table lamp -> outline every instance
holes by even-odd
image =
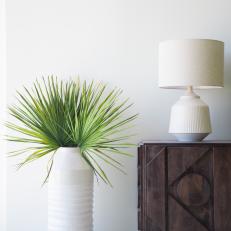
[[[169,133],[174,134],[179,141],[194,142],[203,140],[212,130],[211,127],[209,108],[206,103],[202,101],[198,95],[194,93],[193,89],[207,89],[223,87],[224,65],[224,43],[220,41],[207,39],[185,39],[181,40],[172,40],[161,42],[159,45],[159,88],[176,89],[186,89],[186,93],[172,106],[169,127]]]

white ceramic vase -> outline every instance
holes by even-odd
[[[63,147],[58,149],[55,155],[52,170],[49,178],[48,189],[48,231],[93,231],[93,172],[92,170],[82,157],[78,148],[67,147]]]

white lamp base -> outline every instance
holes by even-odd
[[[177,139],[178,141],[187,142],[197,142],[202,141],[205,137],[209,135],[209,133],[175,133],[174,135]]]
[[[185,95],[183,96],[172,106],[171,113],[169,129],[169,133],[174,134],[179,141],[188,142],[197,142],[203,140],[211,131],[211,126],[209,110],[208,106],[200,98],[200,97],[193,92],[191,86]]]

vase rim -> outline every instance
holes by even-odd
[[[57,149],[80,149],[78,146],[74,147],[67,147],[61,146]]]

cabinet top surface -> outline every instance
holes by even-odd
[[[149,144],[231,144],[231,140],[205,140],[198,142],[184,142],[173,140],[148,140],[146,141],[142,141],[138,144],[140,145]]]

